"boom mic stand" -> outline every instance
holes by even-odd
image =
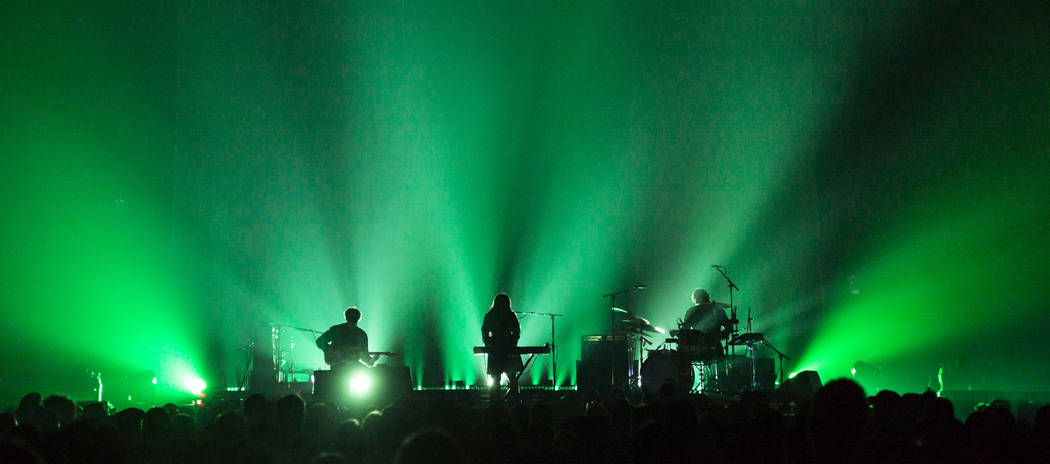
[[[738,333],[737,326],[739,322],[736,313],[736,307],[734,301],[734,290],[740,290],[724,270],[724,266],[718,265],[712,265],[727,282],[728,284],[731,315],[730,321],[732,325],[730,338]],[[731,354],[735,355],[735,345]]]

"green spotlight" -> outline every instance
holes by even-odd
[[[355,396],[366,396],[370,391],[373,384],[372,378],[366,372],[357,372],[350,378],[349,385],[350,393]]]

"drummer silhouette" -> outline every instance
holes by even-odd
[[[730,322],[725,312],[725,304],[711,301],[709,293],[701,288],[696,288],[693,293],[692,297],[694,305],[687,309],[679,332],[680,344],[685,352],[696,351],[697,356],[706,357],[722,355],[721,341],[723,335],[731,329]]]

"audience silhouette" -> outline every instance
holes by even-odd
[[[672,386],[647,396],[615,390],[604,393],[567,391],[551,402],[481,405],[468,394],[402,397],[381,409],[360,412],[321,403],[307,404],[300,396],[286,395],[272,401],[256,393],[235,404],[214,403],[203,406],[165,405],[146,409],[128,408],[111,414],[105,403],[76,404],[65,396],[26,394],[16,406],[0,414],[0,463],[289,463],[307,462],[331,464],[502,463],[803,463],[987,463],[1048,462],[1050,458],[1050,407],[1031,404],[1014,405],[1001,400],[976,407],[962,423],[956,419],[953,403],[930,392],[901,394],[884,390],[869,398],[853,380],[837,379],[823,386],[808,400],[761,393],[746,393],[727,401],[678,393]]]

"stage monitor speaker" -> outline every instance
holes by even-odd
[[[787,380],[781,387],[780,392],[788,399],[798,401],[809,401],[813,396],[822,386],[819,375],[816,371],[809,370],[800,372],[794,377]]]
[[[794,379],[796,384],[800,389],[800,390],[812,395],[822,387],[822,383],[817,372],[812,370],[807,370],[799,373]]]

